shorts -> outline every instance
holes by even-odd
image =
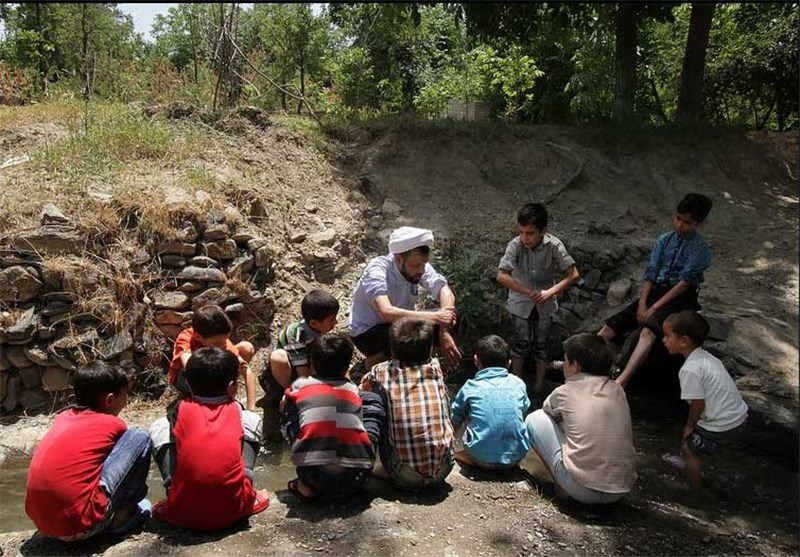
[[[698,300],[698,293],[696,288],[691,288],[654,313],[643,325],[655,333],[657,338],[661,338],[663,334],[662,324],[668,315],[686,310],[701,310]],[[638,308],[639,297],[626,307],[606,320],[606,325],[618,335],[637,329],[640,325],[637,320],[636,316]],[[654,285],[648,297],[647,302],[648,307],[657,301],[673,287],[667,285]]]
[[[549,357],[547,349],[548,338],[552,324],[552,316],[540,318],[538,308],[534,307],[528,319],[512,314],[513,336],[510,352],[512,358],[525,358],[533,353],[537,361],[548,361]]]
[[[698,426],[697,425],[686,440],[689,450],[696,456],[713,454],[722,446],[732,445],[737,443],[742,437],[746,430],[746,421],[738,426],[728,431],[718,432],[710,431]]]
[[[337,498],[349,496],[361,490],[372,475],[372,468],[360,469],[348,468],[338,473],[328,472],[321,466],[299,466],[296,471],[299,479],[316,493],[327,498]]]

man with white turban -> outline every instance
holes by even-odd
[[[365,365],[367,372],[376,364],[389,358],[389,325],[402,317],[411,317],[426,320],[438,326],[438,344],[447,362],[452,365],[459,361],[461,354],[450,330],[456,323],[455,296],[444,277],[435,271],[429,263],[430,249],[434,241],[432,230],[404,226],[393,231],[389,239],[389,254],[373,258],[367,265],[354,291],[349,324],[354,343],[366,358]],[[420,285],[440,301],[440,309],[433,311],[418,311],[414,310]]]

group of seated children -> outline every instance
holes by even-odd
[[[478,370],[450,403],[439,361],[433,357],[433,326],[427,321],[403,316],[389,325],[391,359],[371,367],[357,386],[347,376],[354,349],[350,337],[334,332],[339,302],[323,289],[309,292],[302,301],[303,320],[282,330],[261,383],[280,406],[281,432],[290,445],[298,476],[287,487],[301,501],[347,496],[363,488],[373,474],[413,491],[442,483],[457,460],[461,465],[500,470],[517,465],[532,448],[547,467],[559,491],[584,503],[610,503],[632,490],[636,477],[631,416],[623,388],[659,337],[669,352],[687,358],[680,371],[681,397],[691,405],[681,441],[681,455],[664,455],[666,462],[685,470],[692,488],[701,485],[700,456],[741,437],[748,411],[723,363],[702,348],[710,327],[697,311],[697,289],[711,255],[696,229],[711,210],[708,197],[690,193],[678,204],[673,231],[659,237],[652,252],[640,299],[609,320],[599,334],[575,334],[564,343],[564,381],[526,418],[531,405],[521,374],[523,362],[532,351],[538,356],[533,394],[539,396],[543,390],[545,338],[558,296],[579,277],[574,262],[559,240],[547,233],[547,212],[540,204],[525,205],[518,214],[519,237],[509,243],[499,267],[498,281],[509,288],[509,308],[515,320],[512,348],[496,334],[479,339],[474,360]],[[82,539],[103,531],[120,534],[132,531],[152,514],[145,481],[151,452],[164,481],[168,498],[152,507],[153,515],[174,525],[201,530],[220,529],[268,507],[269,497],[253,487],[253,471],[262,436],[262,418],[255,413],[255,380],[248,364],[254,350],[250,343],[230,343],[231,322],[219,306],[207,306],[195,312],[192,327],[178,335],[168,380],[183,394],[147,432],[129,428],[117,415],[127,402],[128,377],[122,370],[98,361],[79,369],[74,378],[75,405],[60,413],[34,453],[28,476],[26,511],[42,533],[66,540]],[[613,356],[608,340],[634,326],[641,326],[640,340],[619,380],[610,380]],[[246,385],[246,408],[234,398],[240,376]],[[454,453],[454,437],[462,430],[463,450]],[[567,274],[556,283],[556,270]]]

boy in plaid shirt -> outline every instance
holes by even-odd
[[[453,433],[447,394],[440,365],[436,358],[431,358],[433,326],[428,322],[411,318],[401,318],[392,324],[389,331],[392,360],[375,365],[361,380],[364,402],[365,425],[372,439],[376,437],[373,425],[380,427],[378,444],[381,463],[390,480],[405,489],[418,489],[442,483],[453,467]],[[366,415],[375,414],[373,406],[384,406],[385,417],[380,424],[371,424]],[[376,467],[376,473],[380,475],[380,468]]]

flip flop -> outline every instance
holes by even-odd
[[[669,465],[677,469],[682,470],[685,468],[685,463],[684,459],[680,456],[675,454],[667,453],[662,456],[662,460]]]
[[[129,519],[119,527],[106,530],[109,535],[124,536],[132,533],[137,530],[151,517],[153,504],[146,498],[140,501]]]
[[[269,493],[266,491],[256,491],[255,496],[251,510],[251,515],[257,514],[265,510],[269,507],[270,502]]]
[[[304,503],[310,503],[315,501],[318,497],[316,494],[309,496],[306,495],[301,492],[298,485],[300,481],[298,477],[288,482],[287,489],[299,500]]]

